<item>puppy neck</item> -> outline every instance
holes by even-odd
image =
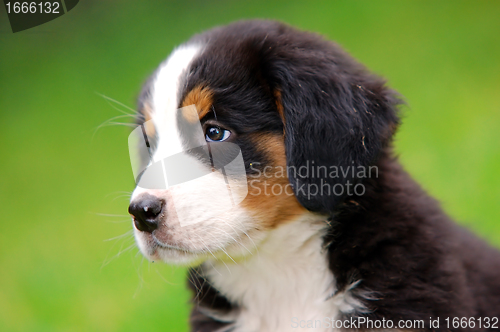
[[[242,327],[247,331],[294,331],[293,324],[300,321],[319,320],[353,311],[357,304],[354,298],[335,293],[335,279],[328,266],[328,259],[323,238],[328,226],[325,216],[307,213],[298,219],[280,226],[269,232],[268,237],[260,245],[257,252],[249,258],[241,262],[229,264],[211,260],[203,264],[204,272],[210,283],[236,307],[237,313],[232,312],[234,325]]]

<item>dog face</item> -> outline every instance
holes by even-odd
[[[269,231],[308,213],[333,215],[346,196],[346,190],[337,190],[361,181],[355,173],[348,172],[340,176],[315,176],[309,172],[296,172],[302,168],[369,166],[375,161],[380,151],[388,144],[398,122],[395,108],[398,101],[380,79],[372,75],[335,45],[313,34],[298,31],[280,23],[265,21],[246,21],[215,29],[194,37],[184,45],[175,50],[146,83],[139,100],[139,124],[143,124],[147,135],[155,143],[151,145],[152,161],[160,160],[164,150],[179,153],[197,145],[206,145],[211,152],[229,142],[240,149],[246,177],[234,177],[216,169],[207,156],[193,150],[185,153],[184,164],[211,173],[194,181],[187,181],[167,188],[147,189],[138,185],[133,193],[129,210],[133,217],[137,242],[144,255],[151,259],[183,264],[195,264],[209,257],[221,259],[238,259],[250,254],[265,240]],[[231,189],[249,191],[240,203],[226,210],[222,205],[228,203],[221,199],[225,190],[224,181],[231,183]],[[185,128],[200,124],[203,135],[198,137]],[[193,105],[196,110],[195,115],[182,111]],[[189,225],[182,225],[179,215],[189,220]],[[222,211],[214,216],[213,209]]]

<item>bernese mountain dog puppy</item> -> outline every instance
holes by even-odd
[[[192,331],[212,331],[269,332],[306,330],[323,331],[347,329],[370,330],[375,328],[426,330],[461,330],[474,326],[479,330],[498,328],[500,312],[500,253],[454,223],[403,169],[392,151],[392,138],[399,124],[398,107],[401,103],[397,94],[334,43],[312,33],[297,30],[283,23],[261,20],[238,22],[197,35],[173,51],[146,83],[140,95],[138,122],[148,140],[146,164],[159,161],[162,148],[185,154],[177,168],[197,168],[201,172],[194,182],[189,178],[169,186],[137,184],[129,207],[138,246],[147,259],[190,266],[189,283],[193,291],[193,309],[190,319]],[[214,151],[225,143],[238,147],[245,177],[235,177],[214,164],[203,151]],[[237,190],[244,188],[244,199],[228,202],[226,192],[230,185]],[[200,126],[203,142],[190,136],[188,126]]]

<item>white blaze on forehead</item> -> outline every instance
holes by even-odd
[[[157,139],[157,146],[153,158],[153,163],[169,156],[183,151],[182,142],[181,142],[177,125],[176,115],[178,110],[180,89],[184,78],[188,74],[188,70],[194,58],[202,52],[202,45],[185,45],[174,50],[167,60],[163,62],[157,72],[151,88],[151,113],[152,121],[156,127]],[[137,186],[132,195],[131,200],[148,190]]]
[[[159,145],[153,159],[156,161],[169,155],[182,152],[183,150],[177,126],[176,116],[180,101],[178,98],[184,76],[187,75],[189,67],[195,57],[201,52],[202,48],[199,44],[178,47],[161,66],[153,84],[152,97],[153,119],[157,129]]]

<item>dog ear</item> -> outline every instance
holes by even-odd
[[[312,211],[332,213],[340,202],[349,195],[355,195],[354,186],[360,183],[364,177],[378,176],[378,170],[367,169],[373,164],[384,147],[388,145],[398,124],[397,105],[400,103],[395,92],[386,88],[383,80],[371,74],[335,44],[328,42],[313,34],[295,32],[277,37],[279,46],[273,48],[263,47],[267,52],[265,69],[275,93],[277,107],[284,124],[284,136],[289,180],[299,201],[303,206]],[[356,188],[358,194],[365,188]]]

